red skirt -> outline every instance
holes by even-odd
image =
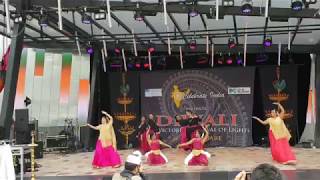
[[[183,127],[181,127],[180,130],[180,144],[182,144],[188,142],[187,135],[187,127],[185,126]],[[181,147],[185,150],[187,150],[191,149],[190,145],[189,146],[185,146]]]
[[[188,163],[189,166],[208,166],[208,159],[206,155],[202,154],[198,155],[200,156],[193,156],[192,158]]]
[[[273,159],[274,160],[280,163],[284,164],[289,162],[296,161],[296,158],[291,148],[287,139],[287,138],[276,139],[271,130],[269,130],[269,134],[270,148]]]
[[[139,138],[139,149],[142,154],[146,154],[145,153],[150,151],[151,149],[147,141],[147,131],[146,131],[140,135]],[[158,132],[156,135],[157,140],[158,139],[160,139],[160,135]],[[150,131],[151,135],[153,132],[151,129]]]
[[[161,165],[166,163],[165,159],[159,154],[158,155],[153,153],[150,153],[147,158],[147,163],[152,166],[153,165]]]
[[[121,165],[121,160],[120,156],[117,151],[112,147],[114,146],[103,147],[100,140],[98,140],[96,144],[96,147],[92,164],[95,167],[99,167],[116,166]]]

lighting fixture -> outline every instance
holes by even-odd
[[[225,7],[230,7],[234,6],[234,0],[222,0],[222,5]]]
[[[242,65],[243,63],[243,59],[240,53],[240,51],[236,57],[236,62],[238,65]]]
[[[226,63],[229,65],[231,65],[233,63],[233,59],[230,52],[229,52],[226,59]]]
[[[267,34],[263,42],[264,47],[270,47],[272,44],[272,36],[268,35]]]
[[[188,15],[191,17],[195,17],[199,15],[199,12],[193,7],[189,10]]]
[[[192,39],[189,44],[189,48],[192,50],[195,50],[197,48],[197,44],[195,39]]]
[[[303,0],[304,4],[307,5],[312,4],[316,4],[317,2],[317,0]]]
[[[102,20],[106,19],[106,13],[102,11],[97,11],[99,12],[94,12],[94,19],[97,20]]]
[[[49,23],[48,16],[43,14],[43,16],[42,14],[39,20],[39,25],[42,27],[47,27]]]
[[[234,37],[230,37],[228,40],[228,47],[231,49],[236,47],[235,37],[234,39]]]
[[[95,52],[94,51],[92,47],[90,46],[86,48],[88,54],[91,55]]]
[[[91,24],[92,22],[92,17],[85,13],[82,14],[82,19],[81,19],[83,24]]]
[[[253,8],[253,4],[252,0],[243,0],[241,4],[242,4],[241,9],[241,10],[243,14],[248,14],[252,13]]]
[[[303,3],[302,0],[291,0],[291,7],[293,11],[301,11],[303,7]]]
[[[140,11],[137,11],[134,15],[134,19],[137,21],[143,21],[144,19],[144,17]]]

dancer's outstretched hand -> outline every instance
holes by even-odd
[[[275,105],[280,105],[280,103],[276,102],[271,103]]]
[[[259,120],[261,119],[255,116],[252,116],[253,119]]]
[[[240,171],[234,179],[235,180],[246,180],[246,172],[245,171],[241,171],[241,173]]]
[[[102,110],[101,113],[107,115],[108,113],[106,111]]]

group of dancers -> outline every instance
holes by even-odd
[[[190,152],[186,157],[184,161],[184,165],[195,166],[207,166],[212,155],[204,150],[205,143],[209,140],[208,124],[202,124],[201,119],[194,113],[188,110],[187,110],[185,115],[176,115],[176,121],[181,125],[180,134],[180,143],[176,146]],[[282,164],[296,164],[296,158],[289,144],[291,136],[283,121],[285,114],[284,108],[278,103],[274,103],[280,109],[280,113],[273,109],[270,117],[264,121],[257,117],[253,116],[252,118],[260,122],[261,124],[270,126],[269,131],[270,147],[273,160],[274,160]],[[97,126],[87,125],[91,128],[99,131],[100,133],[96,144],[96,148],[92,164],[94,168],[100,168],[108,166],[116,168],[121,166],[121,158],[118,152],[117,152],[116,139],[112,123],[113,123],[113,119],[111,115],[104,111],[102,112],[101,124]],[[152,114],[148,114],[148,119],[142,115],[140,124],[138,128],[136,136],[139,140],[139,151],[144,154],[147,160],[147,164],[152,165],[162,165],[168,163],[168,159],[161,150],[161,147],[173,148],[160,139],[160,131]]]

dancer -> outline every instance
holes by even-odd
[[[255,119],[264,125],[270,125],[269,132],[269,137],[271,153],[274,160],[282,164],[292,164],[292,165],[296,164],[296,158],[290,147],[289,142],[291,136],[283,120],[284,114],[285,116],[285,111],[283,107],[280,103],[274,103],[272,104],[277,105],[280,110],[280,113],[276,112],[276,110],[275,109],[271,111],[271,117],[265,120],[264,121],[257,117],[253,116],[252,118]]]
[[[171,146],[167,144],[156,138],[156,134],[155,133],[151,133],[150,135],[149,129],[147,134],[148,134],[147,139],[150,146],[151,150],[147,153],[145,155],[147,158],[147,163],[150,165],[160,165],[164,164],[168,162],[168,160],[165,155],[161,152],[160,147],[160,145],[167,146],[165,147],[172,148]],[[151,139],[150,137],[151,135]]]
[[[160,136],[160,130],[157,124],[156,123],[156,119],[155,121],[154,116],[153,114],[149,114],[148,116],[148,120],[147,123],[150,129],[151,129],[150,133],[156,133],[156,136],[159,140]]]
[[[139,140],[139,148],[140,152],[144,154],[145,153],[149,151],[150,149],[150,147],[147,140],[147,132],[148,126],[145,116],[142,116],[140,121],[141,121],[139,126],[138,127],[137,134],[138,132],[137,137]]]
[[[120,167],[121,163],[121,159],[119,153],[118,155],[116,144],[117,144],[116,139],[116,138],[113,127],[113,119],[111,115],[104,111],[100,111],[102,112],[101,124],[97,126],[91,126],[93,125],[89,124],[86,125],[93,129],[99,131],[99,137],[97,141],[96,146],[94,157],[92,164],[94,168],[99,168],[103,167],[112,166],[113,168],[117,168]]]
[[[202,130],[203,129],[205,133],[204,137],[201,138],[200,135],[199,130],[196,130],[195,133],[195,138],[193,138],[189,141],[186,143],[180,144],[176,147],[178,148],[189,145],[192,145],[192,152],[185,158],[184,163],[185,165],[194,166],[200,165],[201,166],[207,166],[208,164],[208,160],[211,156],[211,154],[205,151],[204,151],[203,147],[206,142],[208,141],[209,135],[207,128],[207,127],[202,126]]]

